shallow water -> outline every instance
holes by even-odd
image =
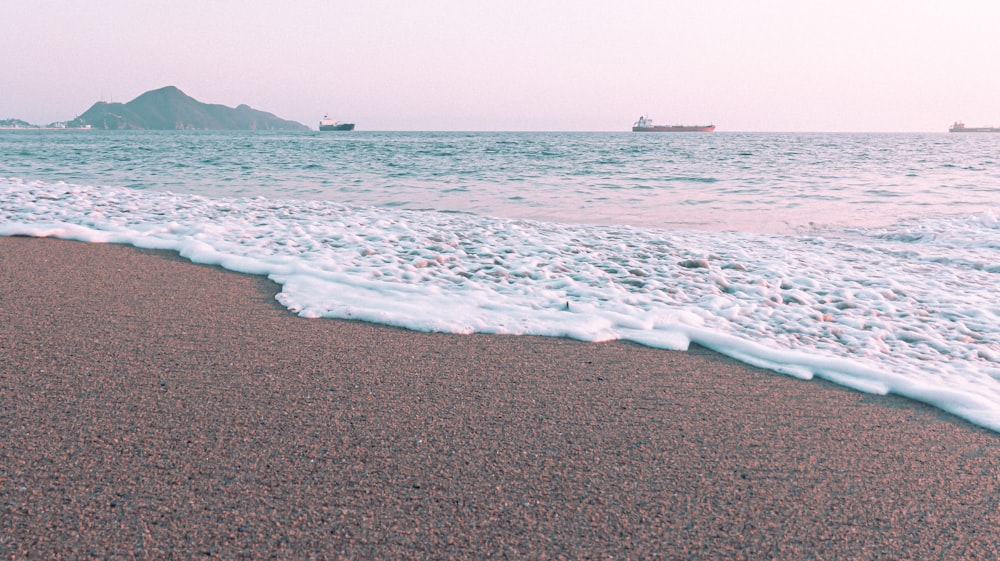
[[[929,403],[1000,432],[1000,307],[995,296],[1000,273],[1000,224],[994,217],[1000,189],[999,137],[971,135],[728,134],[634,135],[624,133],[392,133],[312,134],[61,131],[0,133],[0,234],[48,235],[176,249],[193,260],[269,276],[283,286],[279,301],[304,316],[357,318],[424,330],[542,334],[590,340],[626,339],[657,347],[682,350],[694,341],[744,361],[803,378],[820,376],[863,391],[897,393]]]
[[[589,133],[283,133],[107,131],[0,131],[0,176],[214,196],[333,201],[362,206],[465,212],[486,216],[588,224],[795,234],[805,227],[887,226],[904,219],[978,213],[996,206],[1000,172],[1000,135],[892,134],[772,134],[750,133],[675,134]]]

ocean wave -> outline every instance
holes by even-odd
[[[8,179],[0,181],[0,235],[50,236],[176,250],[193,261],[269,277],[283,286],[278,301],[303,316],[360,319],[415,329],[460,333],[480,332],[564,336],[589,341],[624,339],[655,347],[683,350],[693,341],[751,364],[806,379],[817,376],[866,392],[898,394],[929,403],[1000,433],[1000,310],[995,299],[1000,228],[992,215],[918,221],[893,227],[793,235],[666,230],[620,226],[599,226],[488,217],[474,214],[365,207],[326,201],[287,201],[261,197],[227,198]]]

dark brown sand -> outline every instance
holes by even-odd
[[[362,323],[297,318],[272,301],[277,287],[265,279],[188,263],[171,253],[49,239],[0,238],[0,557],[7,559],[489,559],[999,559],[1000,549],[1000,436],[906,399],[862,395],[819,381],[805,382],[744,366],[701,348],[678,354],[623,343],[591,344],[552,338],[426,334]]]

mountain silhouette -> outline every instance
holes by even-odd
[[[178,87],[169,86],[146,92],[126,103],[97,102],[85,112],[66,124],[72,127],[87,126],[98,129],[200,130],[310,130],[307,126],[297,122],[279,118],[272,113],[256,110],[244,104],[234,108],[218,104],[204,104],[185,94]]]

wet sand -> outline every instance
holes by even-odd
[[[297,318],[272,300],[279,287],[266,279],[188,263],[173,253],[48,239],[0,237],[0,558],[9,559],[263,559],[1000,559],[1000,436],[903,398],[865,395],[821,381],[806,382],[746,366],[699,347],[685,353],[660,351],[626,343],[591,344],[556,338],[428,334],[357,322]]]

